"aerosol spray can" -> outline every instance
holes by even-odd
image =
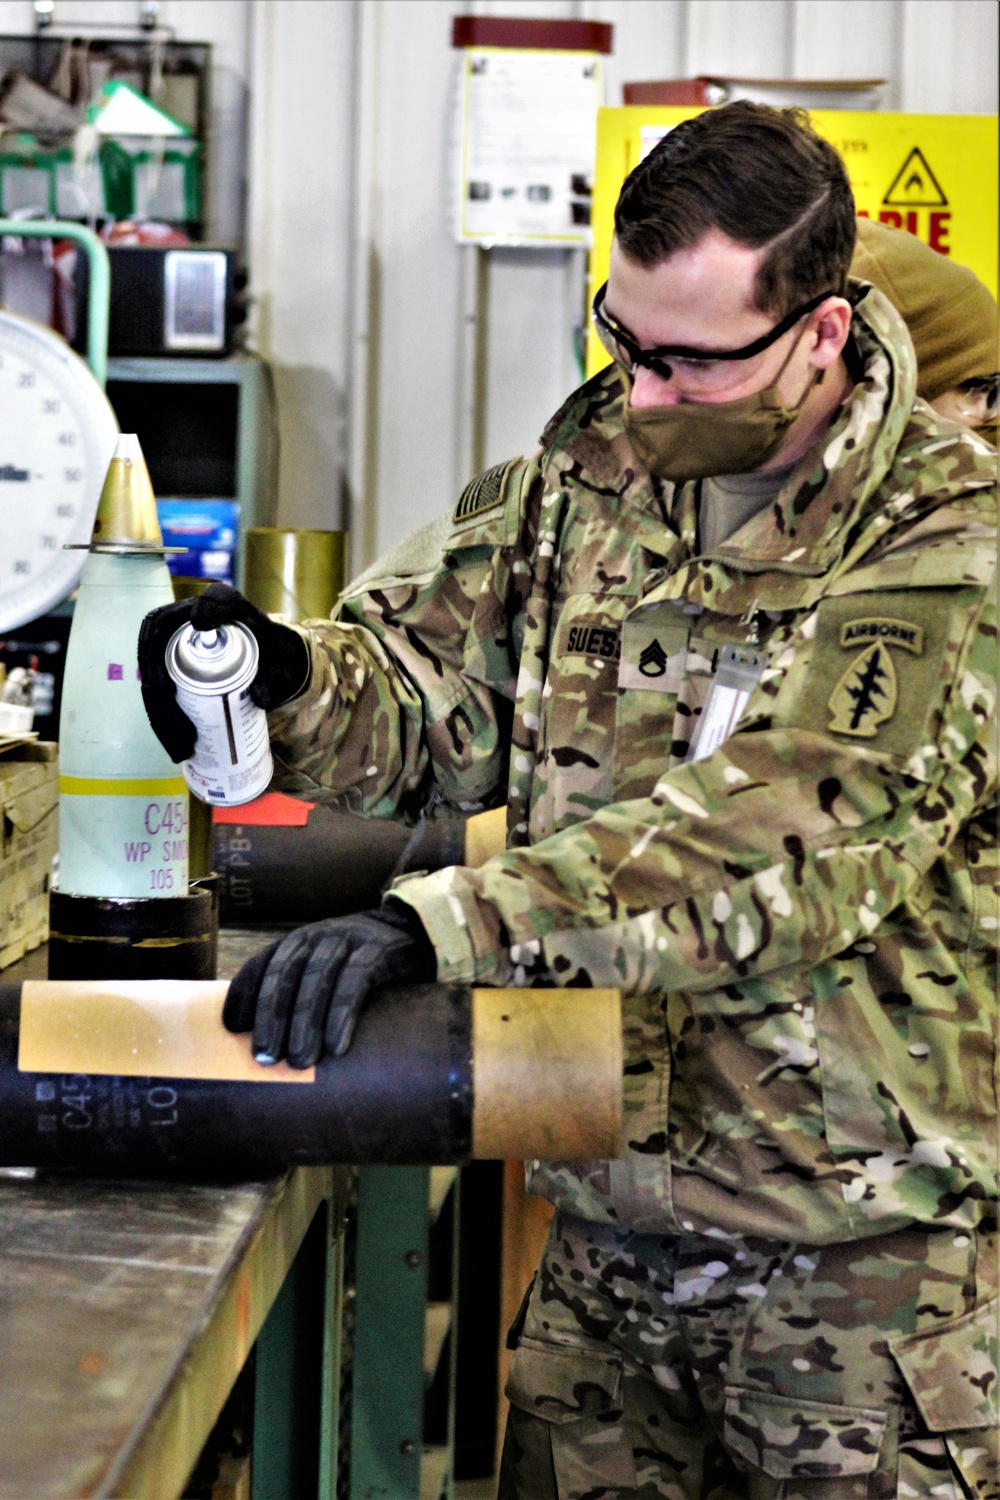
[[[176,686],[177,703],[194,724],[198,734],[194,753],[182,766],[185,782],[200,800],[213,805],[232,806],[252,801],[268,787],[273,769],[265,711],[253,702],[248,689],[257,671],[259,649],[253,634],[237,623],[199,632],[188,623],[175,633],[167,646],[166,667]]]

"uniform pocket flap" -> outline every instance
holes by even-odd
[[[538,1343],[522,1338],[515,1354],[505,1392],[513,1406],[557,1425],[594,1416],[616,1418],[622,1413],[621,1396],[622,1372],[620,1361],[593,1352]]]
[[[886,1424],[886,1414],[873,1410],[775,1395],[767,1392],[731,1387],[726,1387],[725,1444],[746,1463],[776,1478],[818,1478],[869,1473],[875,1469]]]
[[[997,1350],[1000,1307],[996,1298],[973,1312],[948,1321],[927,1332],[889,1338],[890,1347],[929,1429],[935,1432],[991,1428],[1000,1426],[1000,1395],[997,1388]]]

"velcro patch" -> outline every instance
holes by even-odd
[[[459,498],[453,516],[453,522],[465,521],[502,503],[504,496],[504,482],[508,474],[519,461],[515,459],[488,469],[472,480],[463,491]]]
[[[618,659],[620,652],[620,627],[584,624],[570,627],[563,654],[578,654],[609,659]]]
[[[923,631],[921,626],[911,622],[885,617],[864,617],[845,622],[841,627],[840,646],[846,648],[857,648],[875,641],[879,641],[911,651],[918,655],[923,653]]]
[[[658,618],[645,621],[631,619],[625,624],[618,680],[619,688],[637,689],[676,694],[679,690],[687,665],[688,632],[684,629]]]
[[[949,622],[959,603],[953,590],[889,591],[829,597],[819,602],[811,663],[789,708],[788,723],[863,742],[876,751],[908,757],[932,734],[930,727],[941,702],[949,668]],[[890,606],[885,612],[874,613],[873,607]],[[919,612],[920,624],[913,618]]]

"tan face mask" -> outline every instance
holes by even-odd
[[[624,424],[635,452],[649,471],[658,477],[676,482],[691,479],[746,472],[759,466],[775,452],[789,427],[797,418],[820,373],[815,371],[800,399],[792,406],[785,405],[776,388],[797,346],[796,341],[770,386],[763,390],[733,401],[713,404],[682,402],[674,406],[635,409],[627,403]],[[627,401],[632,389],[632,379],[621,370]]]

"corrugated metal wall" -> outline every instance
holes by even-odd
[[[615,22],[618,32],[613,82],[642,77],[689,76],[710,71],[764,77],[835,78],[883,77],[890,81],[884,108],[916,112],[994,112],[997,99],[997,7],[985,0],[678,0],[673,5],[655,0],[584,0],[579,14]],[[505,13],[519,7],[503,4]]]
[[[351,517],[355,567],[452,503],[475,461],[495,462],[533,446],[547,417],[577,381],[571,331],[582,315],[584,257],[577,251],[496,251],[485,257],[452,244],[448,221],[448,147],[452,81],[451,20],[459,12],[605,19],[615,25],[615,51],[606,68],[608,103],[620,103],[622,81],[722,71],[762,77],[886,77],[888,108],[922,112],[996,112],[998,7],[994,0],[472,0],[161,0],[161,19],[183,39],[212,41],[216,48],[211,214],[217,235],[231,235],[243,216],[246,107],[249,100],[249,244],[258,346],[274,365],[280,408],[281,446],[279,520],[288,525],[337,525]],[[56,0],[56,22],[135,22],[138,0]],[[0,0],[0,30],[27,33],[34,27],[31,0]],[[477,314],[481,321],[478,384],[473,356]]]

